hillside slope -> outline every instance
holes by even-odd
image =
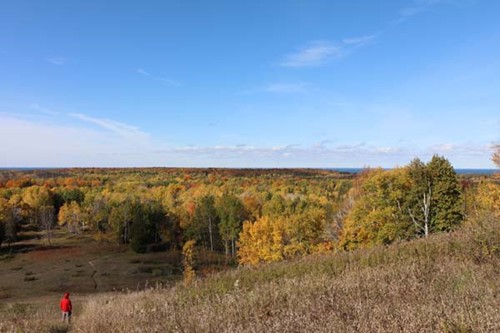
[[[500,278],[499,252],[500,234],[497,221],[490,222],[451,234],[438,235],[428,240],[421,240],[389,247],[317,257],[310,257],[299,261],[266,266],[259,269],[241,269],[205,280],[190,288],[179,287],[168,290],[153,290],[121,296],[104,296],[90,299],[74,324],[77,331],[94,332],[113,331],[128,332],[161,331],[184,332],[409,332],[439,331],[450,332],[489,332],[500,331]]]
[[[73,332],[464,332],[500,332],[500,234],[499,221],[492,220],[483,224],[464,228],[456,232],[389,246],[321,256],[308,257],[301,260],[264,266],[257,268],[243,268],[213,276],[186,288],[180,285],[169,289],[154,289],[126,294],[103,294],[89,297],[76,310],[72,326],[66,328]],[[18,320],[16,325],[28,331],[51,327],[53,332],[57,327],[35,316],[25,321]],[[65,331],[65,327],[58,327],[59,331]]]

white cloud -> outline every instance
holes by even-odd
[[[139,68],[135,71],[139,74],[149,78],[167,85],[178,87],[181,86],[181,83],[175,80],[170,79],[156,76],[148,72],[141,68]]]
[[[428,154],[453,155],[457,154],[462,156],[466,155],[471,156],[482,156],[491,154],[491,144],[463,143],[459,144],[447,143],[443,143],[428,147],[426,150]]]
[[[425,147],[413,147],[403,143],[379,145],[363,142],[349,142],[345,143],[333,142],[327,140],[307,146],[294,144],[257,146],[248,144],[193,146],[168,146],[164,143],[157,142],[149,135],[136,127],[112,120],[91,117],[81,114],[72,114],[71,117],[80,120],[70,124],[63,113],[57,117],[46,118],[32,117],[22,117],[10,114],[0,113],[0,142],[15,142],[11,144],[0,145],[0,167],[45,166],[150,166],[207,167],[211,166],[228,167],[357,167],[367,165],[389,167],[406,164],[417,156],[425,160],[436,154],[445,155],[456,167],[493,167],[489,159],[491,155],[491,143],[483,144],[475,142],[461,143],[446,143]],[[86,123],[97,125],[89,127]]]
[[[132,140],[144,140],[149,138],[149,134],[142,131],[139,128],[116,121],[108,119],[91,117],[80,113],[69,113],[68,115],[86,122],[94,124],[99,126],[120,136],[120,137]]]
[[[325,41],[316,41],[309,44],[309,45],[301,49],[297,52],[287,55],[280,65],[286,67],[308,67],[319,66],[331,59],[340,57],[342,54],[342,46],[338,45],[334,45],[333,43]]]
[[[364,36],[345,38],[339,42],[325,41],[314,41],[310,43],[296,52],[288,55],[279,63],[280,66],[289,67],[314,67],[323,65],[332,60],[344,56],[355,48],[362,47],[375,41],[375,35],[366,35]]]
[[[401,23],[405,21],[409,18],[416,15],[427,11],[434,6],[444,4],[456,4],[470,2],[473,0],[413,0],[411,5],[403,8],[399,12],[399,17],[395,23]]]
[[[311,84],[306,82],[274,82],[255,88],[248,89],[239,91],[238,94],[243,95],[252,95],[261,93],[284,94],[300,94],[309,92]]]
[[[356,37],[343,39],[343,43],[347,45],[363,46],[373,42],[375,38],[375,36],[373,35],[364,35],[366,36],[362,36]]]

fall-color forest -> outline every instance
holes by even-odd
[[[308,254],[368,247],[428,236],[432,233],[454,230],[465,221],[487,213],[498,217],[500,210],[500,185],[498,177],[480,176],[458,176],[447,159],[435,155],[427,164],[416,158],[406,166],[390,170],[366,169],[358,175],[311,169],[180,169],[158,168],[116,169],[52,169],[20,171],[0,171],[0,243],[4,247],[16,242],[18,233],[26,225],[44,230],[45,240],[50,245],[52,231],[57,227],[71,234],[90,234],[99,241],[123,244],[138,253],[179,250],[189,241],[200,251],[225,254],[227,258],[244,265],[278,261]]]

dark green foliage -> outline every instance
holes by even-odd
[[[422,227],[426,219],[424,206],[428,206],[427,216],[428,224],[428,232],[441,231],[447,231],[451,230],[463,220],[463,214],[462,210],[463,206],[457,175],[448,160],[440,156],[434,155],[429,163],[425,164],[418,159],[413,160],[408,167],[408,172],[412,185],[404,206],[406,210],[411,213],[415,221],[418,221]],[[421,229],[417,227],[417,232],[426,234]]]
[[[423,236],[428,237],[431,232],[449,231],[462,222],[463,218],[462,210],[463,206],[457,176],[452,166],[444,157],[434,156],[427,165],[418,159],[413,160],[407,167],[388,171],[374,170],[360,176],[360,182],[353,191],[357,196],[354,206],[348,215],[345,222],[341,244],[345,248],[349,249],[380,244],[387,244],[399,239],[408,239],[415,236]]]
[[[428,171],[432,180],[432,194],[431,205],[433,209],[431,211],[431,221],[432,228],[436,231],[447,231],[451,230],[463,220],[462,204],[462,200],[456,173],[448,160],[443,157],[435,155],[427,165]]]
[[[147,217],[148,216],[143,216],[142,218],[135,220],[131,227],[131,232],[130,245],[131,249],[138,253],[143,253],[147,252],[148,244],[153,243],[154,239],[154,228],[151,222]]]

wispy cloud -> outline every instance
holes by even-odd
[[[170,78],[165,78],[153,75],[147,71],[141,68],[137,68],[139,69],[136,69],[136,73],[167,85],[178,87],[181,86],[181,83],[175,80],[169,79]]]
[[[450,155],[456,154],[474,156],[483,156],[491,154],[492,148],[492,144],[464,143],[443,143],[428,147],[425,151],[429,154],[433,154]]]
[[[491,152],[491,143],[470,142],[466,143],[445,143],[432,146],[414,147],[405,143],[379,144],[363,142],[335,142],[326,140],[315,144],[307,145],[288,144],[259,146],[250,144],[241,144],[194,146],[168,146],[164,143],[154,141],[150,136],[136,127],[112,120],[92,117],[81,114],[71,114],[80,121],[70,122],[63,118],[66,114],[49,119],[43,118],[27,118],[0,112],[0,141],[6,142],[16,136],[16,145],[0,145],[0,166],[151,166],[172,166],[187,167],[191,166],[256,167],[353,167],[367,165],[389,167],[406,164],[416,156],[426,160],[436,153],[446,156],[455,165],[454,161],[462,161],[459,167],[493,167],[489,159]],[[88,127],[85,123],[96,125]]]
[[[471,0],[413,0],[410,5],[403,8],[399,10],[399,16],[395,23],[400,23],[404,22],[411,17],[429,10],[433,7],[437,5],[446,4],[453,4],[462,3]]]
[[[304,147],[297,144],[293,144],[280,146],[260,147],[242,144],[238,145],[200,146],[191,146],[179,147],[168,149],[157,150],[156,153],[161,154],[182,154],[221,155],[245,154],[257,157],[273,156],[277,157],[282,156],[289,156],[302,157],[322,155],[323,156],[344,155],[386,155],[401,154],[407,151],[401,147],[380,146],[380,147],[366,144],[365,142],[360,143],[341,145],[330,145],[331,141],[325,140],[321,142],[308,147]]]
[[[368,45],[375,42],[376,36],[388,28],[386,28],[374,33],[355,37],[345,38],[339,41],[320,40],[311,42],[296,51],[285,56],[279,65],[285,67],[316,67],[324,65],[330,61],[344,57],[355,49]],[[426,11],[435,6],[441,4],[469,2],[473,0],[412,0],[410,5],[400,9],[398,15],[397,19],[389,23],[389,27],[400,24],[411,17]]]
[[[44,60],[54,65],[61,66],[66,64],[67,63],[67,59],[62,57],[49,57],[51,58],[47,58]]]
[[[301,94],[309,92],[311,84],[306,82],[275,82],[267,84],[254,88],[243,90],[238,92],[238,94],[243,95],[252,95],[261,93],[282,94]]]
[[[358,48],[374,42],[376,36],[372,35],[367,35],[358,37],[346,38],[338,42],[326,41],[314,41],[297,51],[286,56],[284,58],[279,64],[280,66],[287,67],[315,67],[323,65],[334,59],[340,58],[356,48]]]
[[[114,133],[124,138],[134,140],[143,140],[149,138],[149,134],[140,130],[138,127],[133,126],[109,119],[92,117],[79,113],[69,113],[70,116],[86,122],[91,123],[97,125],[102,128]]]
[[[38,104],[34,103],[35,104],[31,104],[28,106],[32,109],[45,114],[53,116],[59,115],[60,113],[49,108],[43,107]]]

